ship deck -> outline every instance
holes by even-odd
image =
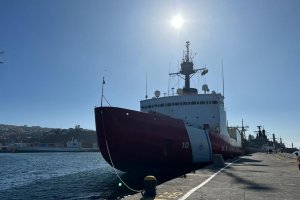
[[[239,160],[234,159],[225,161],[226,167],[222,169],[211,165],[199,170],[194,173],[189,173],[186,178],[179,177],[159,185],[156,188],[157,194],[155,198],[145,198],[139,193],[126,197],[125,200],[146,200],[150,199],[163,200],[175,199],[188,200],[197,200],[201,199],[205,200],[228,199],[234,200],[249,199],[272,199],[276,200],[283,199],[299,199],[300,177],[300,173],[295,158],[286,156],[283,154],[276,154],[257,153],[241,157]]]

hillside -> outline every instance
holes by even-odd
[[[81,142],[82,146],[87,147],[92,147],[93,143],[97,143],[96,132],[93,130],[83,129],[78,125],[73,128],[66,129],[50,128],[46,128],[35,126],[30,127],[25,125],[26,126],[20,126],[8,125],[0,124],[0,143],[4,145],[4,144],[15,143],[50,143],[65,144],[73,138],[75,138]]]

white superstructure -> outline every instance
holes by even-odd
[[[210,94],[202,94],[175,96],[161,97],[145,100],[140,101],[140,108],[142,112],[156,112],[170,116],[175,118],[182,119],[187,125],[202,129],[209,129],[222,134],[227,134],[226,121],[226,114],[224,108],[223,96],[221,94],[214,93]]]
[[[207,130],[214,133],[219,134],[223,137],[224,135],[224,140],[228,140],[229,135],[236,141],[228,141],[229,143],[233,142],[232,146],[240,145],[241,141],[240,135],[237,130],[230,130],[230,135],[227,126],[226,114],[224,106],[224,96],[221,94],[214,91],[210,93],[207,84],[205,84],[201,87],[205,94],[198,94],[198,89],[190,87],[190,79],[196,72],[201,72],[201,75],[205,75],[208,71],[206,68],[194,69],[192,59],[189,48],[190,43],[187,41],[185,54],[181,64],[181,70],[176,73],[170,73],[169,76],[176,75],[185,80],[185,84],[183,88],[177,90],[177,95],[160,97],[160,91],[155,91],[154,95],[156,96],[151,99],[147,99],[148,95],[146,93],[146,99],[141,101],[140,102],[140,110],[143,112],[155,112],[159,113],[183,120],[186,126],[202,130]]]

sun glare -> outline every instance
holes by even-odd
[[[182,26],[184,22],[183,18],[179,15],[175,16],[174,16],[171,21],[171,25],[176,28],[178,29],[178,28],[182,27]]]

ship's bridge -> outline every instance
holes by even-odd
[[[182,119],[187,125],[203,129],[210,129],[214,131],[223,133],[227,133],[226,128],[226,114],[224,108],[224,97],[220,94],[213,92],[214,93],[206,94],[184,95],[161,97],[155,97],[151,99],[143,100],[140,103],[140,110],[143,112],[155,112],[167,115],[175,118]]]

